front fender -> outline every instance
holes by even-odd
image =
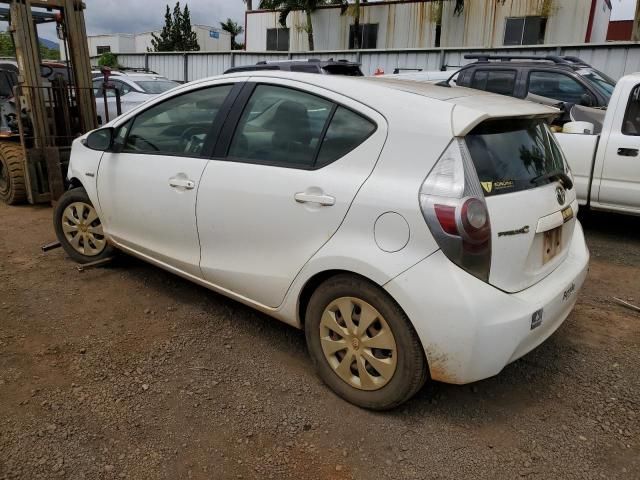
[[[67,181],[72,185],[79,183],[83,186],[86,191],[98,214],[102,217],[97,190],[97,177],[100,162],[104,152],[92,150],[86,147],[83,142],[87,135],[85,135],[73,141],[72,148],[67,175]]]

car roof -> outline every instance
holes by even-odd
[[[434,102],[446,102],[452,105],[457,111],[451,120],[451,125],[455,135],[464,135],[479,122],[491,118],[524,116],[531,117],[547,117],[559,114],[558,109],[506,96],[478,90],[460,87],[444,87],[433,84],[408,80],[398,80],[387,77],[353,77],[337,75],[320,75],[309,73],[296,73],[281,71],[255,71],[251,72],[238,72],[189,83],[192,85],[218,78],[242,77],[252,81],[258,81],[262,78],[274,78],[299,81],[333,91],[338,94],[345,95],[382,113],[389,109],[399,110],[404,102],[415,102],[415,96],[424,97],[425,103]]]
[[[127,74],[119,77],[119,79],[135,81],[165,81],[169,80],[168,78],[158,74]]]
[[[167,78],[160,75],[141,74],[123,75],[117,75],[109,77],[114,80],[116,76],[118,81],[129,82],[135,83],[141,81],[149,82],[158,81],[172,81]],[[102,80],[104,76],[93,77],[93,81],[97,81]]]
[[[513,60],[509,61],[479,61],[468,64],[464,66],[465,68],[478,67],[504,68],[529,67],[552,69],[574,70],[587,69],[593,69],[592,66],[584,64],[571,64],[553,63],[546,61],[524,60]]]
[[[310,58],[312,59],[290,59],[284,60],[262,61],[255,64],[258,65],[285,65],[310,64],[314,64],[322,66],[331,65],[344,65],[359,66],[360,64],[356,62],[349,61],[345,59],[337,59],[339,60],[332,59],[324,60],[316,59]]]
[[[336,60],[332,59],[327,60],[311,59],[289,59],[287,60],[261,61],[255,64],[243,65],[229,68],[225,73],[233,73],[246,71],[267,70],[279,70],[286,69],[294,65],[313,65],[322,68],[329,66],[337,66],[360,67],[361,63],[340,59]]]

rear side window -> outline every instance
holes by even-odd
[[[131,86],[123,82],[116,80],[112,81],[112,82],[116,89],[120,90],[119,91],[122,96],[127,94],[128,93],[132,90]]]
[[[325,125],[333,108],[333,103],[317,96],[289,88],[270,85],[257,85],[243,113],[231,143],[228,155],[239,160],[246,160],[252,163],[262,163],[280,166],[299,168],[312,168]]]
[[[0,71],[0,97],[11,97],[13,94],[13,88],[14,84],[12,82],[12,78],[8,72],[4,71]]]
[[[512,96],[514,92],[517,72],[514,70],[477,70],[474,74],[472,79],[471,88],[477,89],[499,94]]]
[[[316,164],[317,167],[322,167],[342,157],[362,143],[375,131],[376,127],[371,121],[343,107],[338,107],[330,124],[322,144]]]
[[[519,119],[511,118],[484,122],[474,129],[466,137],[466,142],[486,197],[495,195],[530,189],[540,185],[547,184],[553,181],[543,178],[547,174],[559,171],[566,171],[563,156],[554,138],[545,122],[541,120]]]
[[[637,85],[632,91],[623,122],[622,129],[623,135],[640,136],[640,85]]]
[[[584,95],[591,97],[586,88],[577,81],[565,74],[554,72],[535,71],[530,73],[528,92],[534,94],[568,103],[576,104],[580,104]]]

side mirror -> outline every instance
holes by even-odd
[[[580,99],[580,104],[581,106],[592,107],[594,104],[593,98],[591,96],[587,94],[583,94]]]
[[[113,144],[114,136],[114,129],[110,127],[96,130],[89,134],[85,140],[85,146],[90,149],[98,151],[105,151],[110,149]]]

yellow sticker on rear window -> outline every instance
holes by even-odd
[[[513,188],[514,186],[514,181],[512,180],[504,180],[502,181],[497,181],[493,182],[493,187],[497,190],[505,189],[508,188]]]
[[[491,193],[491,192],[493,188],[493,182],[481,182],[481,184],[483,188],[487,193]]]

